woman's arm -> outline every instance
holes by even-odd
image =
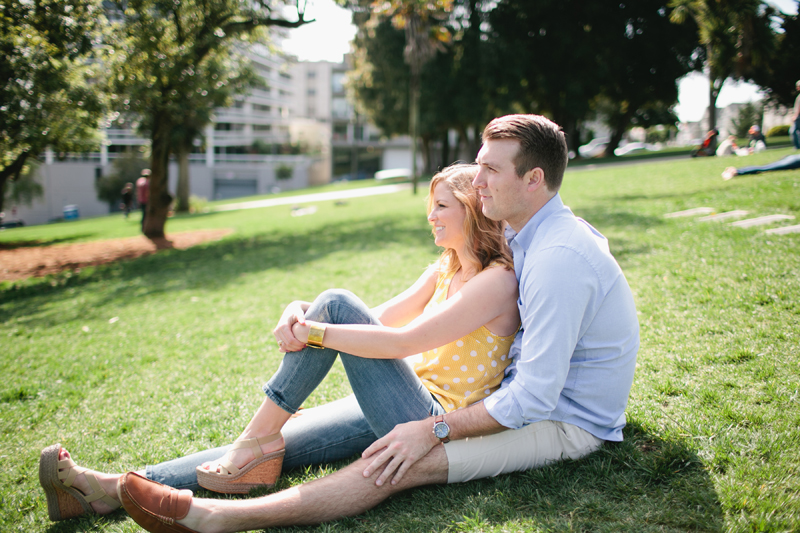
[[[363,325],[326,325],[323,346],[362,357],[371,358],[401,358],[445,345],[462,337],[501,316],[512,317],[514,322],[518,325],[517,294],[517,283],[514,273],[498,266],[483,271],[464,285],[459,292],[453,295],[431,312],[421,315],[403,327],[397,328]],[[301,341],[307,341],[311,321],[293,325],[294,335]]]
[[[438,267],[434,264],[425,271],[412,286],[388,301],[371,310],[384,326],[393,327],[399,327],[405,325],[422,314],[426,305],[434,293],[438,275]]]
[[[425,306],[433,294],[438,273],[434,265],[426,270],[414,284],[402,293],[374,309],[373,313],[385,326],[396,327],[406,324],[422,313]],[[305,313],[311,305],[309,302],[295,301],[287,306],[273,331],[275,337],[279,344],[279,350],[285,352],[299,351],[305,347],[305,341],[298,340],[292,331],[292,326],[299,322],[305,322]]]

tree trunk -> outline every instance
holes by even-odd
[[[0,212],[2,212],[4,207],[5,188],[9,180],[13,180],[18,178],[29,156],[29,152],[21,152],[12,163],[4,167],[0,172]]]
[[[725,80],[709,76],[709,97],[710,101],[709,106],[709,122],[708,127],[709,131],[716,128],[716,110],[717,112],[716,103],[723,84]]]
[[[441,160],[441,167],[443,168],[447,166],[451,163],[450,151],[449,136],[449,130],[445,130],[442,141]]]
[[[415,74],[412,67],[412,73],[410,77],[410,101],[409,132],[411,139],[411,160],[412,194],[416,195],[418,182],[417,159],[417,143],[419,110],[419,99],[420,95],[419,84],[419,73]]]
[[[188,213],[190,209],[190,168],[189,164],[190,146],[181,145],[178,149],[178,179],[176,195],[177,195],[177,203],[176,212]]]
[[[169,138],[170,128],[163,120],[155,119],[151,140],[151,173],[149,183],[149,196],[144,227],[144,235],[158,244],[165,240],[165,226],[172,198],[168,191],[168,180]]]
[[[421,143],[423,163],[423,173],[431,172],[431,151],[430,149],[431,141],[429,136],[422,136],[420,139]]]
[[[621,140],[628,128],[633,113],[632,106],[627,106],[627,110],[622,114],[614,116],[614,122],[608,144],[606,145],[605,152],[605,157],[615,157],[614,150],[618,147]],[[576,127],[575,135],[575,139],[578,140],[579,135]]]

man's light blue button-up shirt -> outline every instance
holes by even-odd
[[[557,194],[515,235],[510,230],[509,237],[520,291],[518,303],[523,329],[518,333],[511,351],[514,358],[500,389],[484,401],[487,410],[503,427],[516,428],[542,420],[562,421],[575,425],[604,440],[621,441],[625,418],[624,413],[632,384],[639,341],[639,326],[632,294],[622,271],[609,251],[607,240],[588,223],[574,215]]]

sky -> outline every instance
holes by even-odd
[[[344,54],[350,51],[350,41],[355,34],[356,28],[351,22],[351,13],[335,4],[333,0],[309,0],[305,18],[315,18],[314,22],[289,31],[289,36],[283,43],[283,49],[305,61],[324,61],[341,62]],[[676,111],[681,121],[699,121],[709,104],[707,76],[699,73],[692,73],[679,81],[679,101]],[[717,102],[717,107],[724,107],[732,103],[742,103],[758,100],[761,96],[756,86],[746,83],[738,83],[728,80],[723,86]],[[768,0],[781,11],[792,14],[798,13],[798,0]]]

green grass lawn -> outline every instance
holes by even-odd
[[[565,202],[609,237],[612,250],[629,279],[638,307],[642,341],[623,444],[608,445],[586,459],[457,486],[423,488],[400,495],[362,516],[314,528],[286,529],[293,531],[794,531],[800,529],[800,369],[800,235],[765,235],[763,227],[744,229],[686,218],[664,219],[664,213],[708,205],[721,212],[744,208],[754,216],[779,213],[800,217],[800,172],[769,173],[724,182],[719,176],[725,165],[769,163],[792,151],[773,150],[745,158],[678,159],[568,172],[562,191]],[[222,241],[43,279],[0,284],[0,457],[0,532],[141,531],[123,512],[51,525],[36,474],[40,449],[59,441],[85,466],[114,473],[232,441],[263,399],[259,388],[281,362],[271,331],[284,306],[293,299],[310,299],[326,288],[344,286],[374,306],[408,286],[437,255],[425,217],[424,197],[403,193],[349,200],[343,207],[324,201],[313,216],[290,217],[291,206],[177,217],[169,221],[168,232],[229,227],[234,232]],[[136,235],[138,219],[119,216],[0,232],[2,246],[74,242]],[[349,394],[343,370],[339,364],[307,405],[322,403]],[[341,465],[329,465],[283,475],[282,487],[312,479]]]

